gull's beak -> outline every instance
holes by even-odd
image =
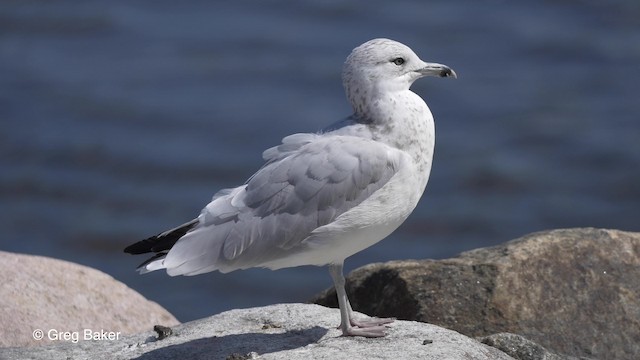
[[[416,71],[423,76],[431,76],[446,77],[450,77],[457,78],[456,72],[449,67],[445,65],[436,63],[424,63],[423,67]]]

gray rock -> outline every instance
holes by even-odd
[[[64,336],[64,332],[84,331],[84,329],[112,331],[124,334],[133,334],[149,328],[156,324],[175,325],[179,323],[171,314],[156,303],[149,301],[135,291],[110,276],[91,268],[60,260],[38,256],[0,252],[0,317],[2,326],[0,328],[0,346],[31,346],[49,343],[49,330],[53,331],[51,335]],[[35,340],[33,334],[39,330],[45,331],[43,340]]]
[[[588,360],[587,358],[581,357],[580,358],[571,356],[554,354],[540,345],[533,342],[517,334],[505,333],[500,333],[478,339],[483,343],[498,349],[518,360]]]
[[[0,349],[0,359],[89,359],[93,360],[112,359],[280,359],[430,359],[437,360],[446,359],[505,360],[513,358],[500,351],[453,331],[428,324],[406,321],[397,321],[390,325],[387,337],[374,339],[355,337],[342,337],[337,327],[340,317],[338,310],[307,304],[280,304],[266,307],[229,311],[214,316],[173,327],[171,335],[162,340],[155,340],[157,335],[150,331],[142,334],[122,337],[118,340],[82,341],[76,344],[64,342],[51,346],[32,348],[10,348]]]
[[[371,315],[421,321],[436,324],[474,337],[506,332],[519,334],[557,353],[605,359],[631,359],[640,355],[640,234],[613,230],[604,230],[587,228],[549,231],[532,234],[499,246],[468,251],[455,258],[443,260],[395,261],[383,264],[372,264],[353,271],[347,278],[347,291],[354,309]],[[314,299],[315,303],[336,307],[335,292],[331,289]]]

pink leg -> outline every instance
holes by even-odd
[[[374,318],[359,320],[354,319],[353,315],[353,311],[347,297],[345,289],[345,279],[343,273],[343,263],[339,264],[333,264],[329,265],[329,270],[334,282],[338,299],[340,309],[341,319],[340,327],[344,336],[382,337],[386,335],[385,330],[388,328],[382,325],[390,323],[395,319],[382,319]]]

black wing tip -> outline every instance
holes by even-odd
[[[175,243],[198,223],[198,219],[197,218],[178,227],[165,232],[137,242],[124,248],[124,252],[135,255],[153,252],[157,253],[169,250]]]
[[[136,255],[153,252],[153,248],[157,243],[157,236],[154,236],[140,241],[128,246],[124,250],[124,252],[129,254]]]

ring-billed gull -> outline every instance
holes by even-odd
[[[133,254],[152,253],[156,254],[138,267],[141,273],[163,269],[170,275],[194,275],[217,270],[224,273],[253,267],[276,269],[306,265],[328,265],[337,293],[341,317],[342,335],[374,337],[385,336],[385,325],[394,319],[355,319],[344,288],[343,262],[346,258],[378,242],[393,232],[415,208],[426,186],[431,167],[435,134],[433,117],[426,103],[409,88],[414,81],[425,76],[456,77],[455,72],[446,65],[424,62],[406,45],[387,39],[373,39],[355,48],[345,62],[342,75],[345,91],[354,111],[353,115],[326,128],[318,133],[295,134],[285,137],[279,145],[264,151],[265,164],[242,186],[218,191],[196,219],[127,247],[124,252]]]

